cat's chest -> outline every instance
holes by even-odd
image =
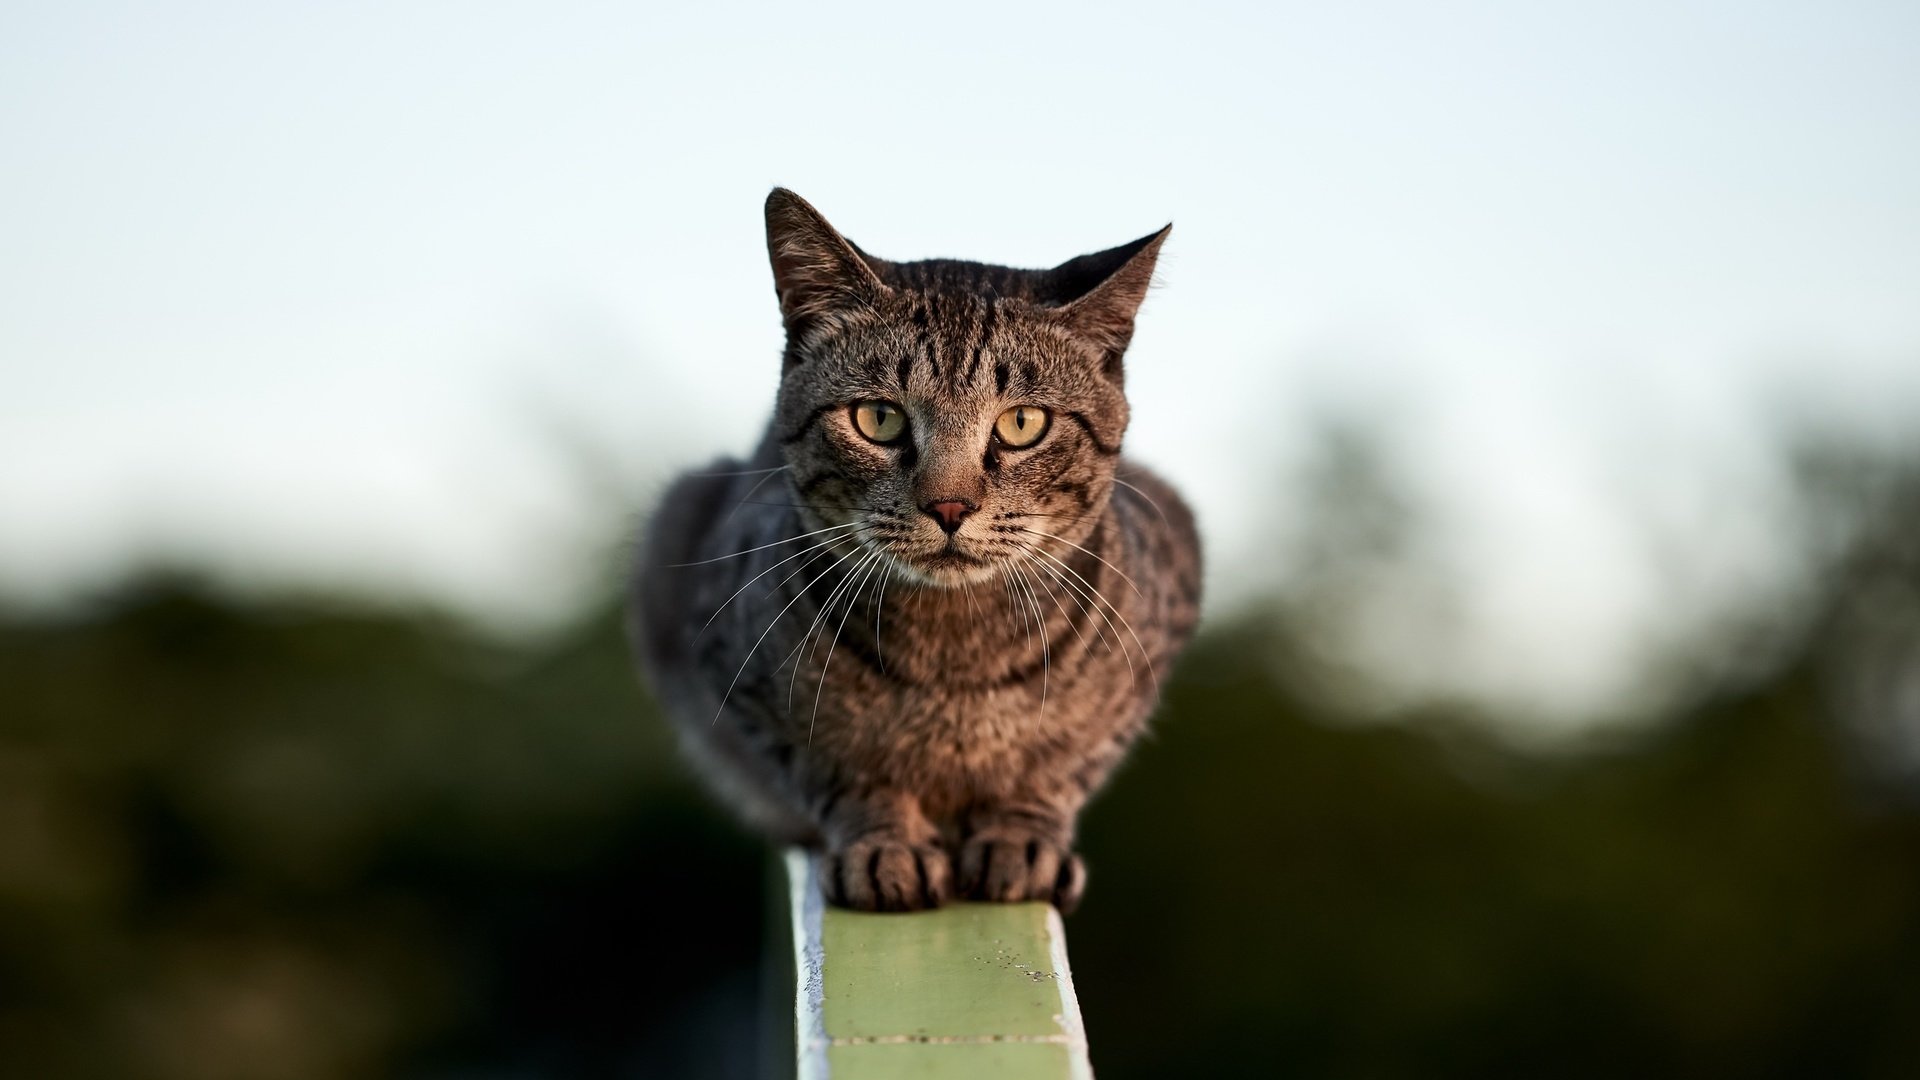
[[[850,695],[843,708],[822,713],[817,723],[814,746],[873,783],[913,787],[931,812],[963,806],[987,793],[1009,788],[1023,775],[1049,768],[1054,757],[1072,749],[1046,732],[1062,718],[1064,702],[1055,702],[1044,711],[1033,689],[1021,683],[976,687],[914,685],[877,680],[865,673],[850,673],[827,693]]]
[[[850,647],[845,641],[817,687],[821,708],[807,720],[815,747],[847,763],[863,774],[914,783],[936,802],[949,797],[964,800],[1080,756],[1116,730],[1133,723],[1142,696],[1133,693],[1126,660],[1062,618],[997,625],[985,609],[979,621],[941,627],[896,627],[890,641],[883,622],[875,654],[866,655],[866,638]]]

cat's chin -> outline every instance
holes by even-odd
[[[901,573],[917,584],[941,588],[959,588],[988,581],[994,578],[999,570],[995,563],[954,551],[948,550],[928,555],[894,559],[895,564]]]

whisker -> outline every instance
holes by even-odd
[[[1144,594],[1132,578],[1119,568],[1096,553],[1078,544],[1055,535],[1038,530],[1028,529],[1028,532],[1063,543],[1080,551],[1097,560],[1119,575],[1133,588],[1136,593],[1144,598]]]
[[[822,668],[816,691],[816,698],[809,724],[808,745],[810,746],[814,727],[817,722],[820,703],[829,669],[835,653],[840,635],[859,600],[859,596],[882,553],[876,549],[865,563],[866,568],[861,584],[849,596],[847,609],[842,616]]]
[[[744,476],[783,471],[790,468],[790,464],[761,469],[726,470],[691,473],[687,475],[709,477]]]
[[[1100,512],[1076,514],[1057,514],[1038,512],[1003,512],[995,515],[995,520],[1007,520],[1033,518],[1063,519],[1071,523],[1076,522],[1101,519],[1106,514],[1104,510]]]
[[[1007,568],[1019,578],[1022,587],[1026,592],[1027,600],[1033,611],[1034,618],[1039,628],[1043,661],[1043,675],[1042,696],[1039,711],[1039,719],[1044,720],[1050,680],[1050,640],[1044,618],[1033,590],[1031,582],[1021,568],[1016,565]]]
[[[1019,613],[1022,623],[1026,628],[1028,640],[1028,650],[1032,652],[1033,644],[1033,630],[1028,611],[1020,603],[1013,584],[1011,575],[1002,575],[1001,579],[1007,590],[1011,604]]]
[[[874,616],[874,644],[880,670],[883,674],[887,673],[882,643],[882,617],[887,586],[893,573],[893,565],[891,559],[887,559],[883,568],[878,590],[878,600]]]
[[[855,581],[861,569],[871,561],[874,552],[869,551],[849,569],[843,578],[832,589],[787,659],[792,661],[786,707],[789,718],[794,716],[793,696],[797,686],[798,673],[804,664],[811,664],[813,657],[817,655],[819,638],[816,633],[824,628],[833,608],[843,592]],[[814,646],[803,661],[799,654],[808,647],[809,641]],[[812,732],[812,720],[809,729],[809,745]],[[820,676],[824,681],[825,673],[824,668]]]
[[[831,610],[843,597],[849,601],[849,612],[854,598],[853,586],[861,577],[862,573],[879,553],[870,549],[864,557],[851,567],[842,581],[835,586],[815,620],[815,626],[824,631],[827,621],[831,619]],[[818,655],[818,648],[823,636],[813,638],[813,646],[808,652],[807,663],[811,664]]]
[[[1170,524],[1164,511],[1154,499],[1144,490],[1130,483],[1115,476],[1112,482],[1137,494],[1153,508],[1163,523]]]
[[[770,470],[750,487],[745,495],[732,506],[722,524],[730,523],[743,505],[771,479],[787,467],[783,466],[779,469]]]
[[[793,661],[786,709],[790,719],[793,712],[792,700],[797,683],[797,676],[802,664],[798,654],[804,649],[810,640],[815,641],[815,650],[817,654],[817,640],[814,633],[823,626],[842,591],[851,583],[858,572],[871,558],[874,552],[863,550],[861,560],[855,563],[832,589],[811,621],[806,631],[786,659]],[[811,663],[812,653],[806,660]]]
[[[1087,640],[1084,631],[1080,626],[1064,608],[1052,587],[1043,576],[1035,575],[1034,579],[1055,603],[1056,609],[1075,632],[1081,643],[1083,649],[1091,650],[1091,645]],[[1022,565],[1043,566],[1028,558],[1021,560]]]
[[[1036,552],[1043,557],[1052,561],[1086,584],[1120,622],[1134,641],[1135,645],[1139,650],[1145,663],[1150,677],[1153,681],[1156,696],[1159,692],[1157,674],[1154,670],[1151,657],[1128,620],[1104,594],[1085,580],[1079,573],[1050,553],[1035,547]]]
[[[1096,601],[1091,609],[1092,613],[1098,615],[1112,636],[1107,640],[1109,655],[1113,650],[1116,643],[1120,646],[1119,650],[1128,669],[1130,682],[1137,682],[1138,672],[1132,660],[1132,654],[1125,646],[1125,642],[1120,639],[1118,628],[1113,625],[1112,619],[1101,605]],[[1055,577],[1071,592],[1072,588],[1064,578],[1060,578],[1057,571],[1054,571]],[[1035,564],[1047,569],[1053,569],[1041,563]],[[1074,597],[1079,601],[1077,592]]]
[[[859,522],[849,522],[788,537],[766,544],[721,556],[692,562],[665,564],[670,568],[684,568],[706,565],[779,546],[793,541],[820,535],[837,530],[850,529],[858,526]]]
[[[835,590],[839,595],[838,599],[830,597],[828,605],[828,618],[832,607],[841,598],[848,602],[848,612],[856,602],[860,588],[864,586],[866,573],[882,554],[878,550],[870,549],[865,557],[848,571],[848,580],[842,583],[843,587]],[[809,654],[809,664],[818,654],[818,638]],[[821,627],[824,631],[824,620]]]
[[[846,538],[844,535],[837,535],[809,546],[794,554],[775,562],[751,578],[716,609],[696,635],[696,643],[711,626],[722,611],[756,582],[779,567],[810,552],[817,552],[824,548],[828,548]],[[817,561],[820,556],[816,555],[809,563]]]
[[[1070,598],[1074,599],[1093,629],[1096,642],[1105,644],[1110,654],[1118,644],[1130,663],[1130,655],[1125,653],[1124,642],[1120,642],[1118,628],[1097,601],[1090,607],[1077,587],[1052,566],[1034,559],[1032,564],[1047,573],[1060,584]],[[1100,619],[1098,624],[1091,621],[1096,617]]]
[[[1070,567],[1059,564],[1067,573],[1039,561],[1034,564],[1047,570],[1080,601],[1083,597],[1092,602],[1091,613],[1100,617],[1112,635],[1109,651],[1118,643],[1122,655],[1128,666],[1130,678],[1137,681],[1137,672],[1132,664],[1131,655],[1120,638],[1119,631],[1107,609],[1112,607],[1111,603]],[[1034,548],[1035,555],[1044,555],[1055,563],[1060,563],[1050,555]],[[1150,659],[1141,648],[1143,659],[1150,663]]]
[[[778,582],[768,588],[767,592],[770,595],[776,594],[784,585],[808,566],[817,561],[822,556],[817,556],[803,564]],[[836,537],[835,540],[844,539],[846,537]],[[831,548],[825,554],[831,554]],[[820,580],[816,577],[815,581]]]
[[[751,505],[811,510],[829,509],[876,514],[885,513],[875,508],[848,504],[834,504],[811,502],[775,502],[763,500],[752,500]]]
[[[774,617],[750,649],[729,685],[715,714],[712,723],[716,723],[722,713],[733,689],[738,685],[739,680],[759,647],[777,624],[799,599],[807,595],[808,586],[797,590],[794,595]],[[857,554],[859,549],[841,556],[830,566],[814,579],[814,583]]]

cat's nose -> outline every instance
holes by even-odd
[[[946,499],[928,503],[922,508],[925,512],[934,517],[949,535],[956,532],[964,519],[975,510],[975,506],[967,501],[955,499]]]

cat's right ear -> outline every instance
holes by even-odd
[[[1048,272],[1055,295],[1065,302],[1054,312],[1076,335],[1100,349],[1105,357],[1104,372],[1119,379],[1123,356],[1133,336],[1135,316],[1151,284],[1158,254],[1173,225],[1169,224],[1156,232],[1116,248],[1072,259]]]
[[[872,306],[890,291],[863,255],[802,198],[788,189],[774,188],[765,205],[768,248],[778,297],[787,329],[792,334],[821,319],[848,308]]]

